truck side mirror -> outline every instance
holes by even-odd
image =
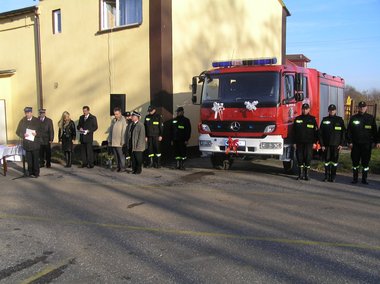
[[[304,94],[302,93],[296,93],[295,96],[295,100],[298,101],[303,101],[304,99]]]
[[[192,80],[191,88],[192,92],[193,97],[197,92],[197,80],[198,76],[194,76],[192,79]]]
[[[303,89],[304,75],[301,73],[296,73],[295,76],[295,85],[294,90],[295,94],[294,96],[297,102],[298,101],[302,101],[304,98]]]
[[[302,73],[296,73],[295,76],[295,92],[298,93],[303,92],[303,81],[304,81],[303,79],[304,77]]]

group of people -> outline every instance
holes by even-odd
[[[352,183],[358,183],[360,165],[362,168],[362,176],[361,183],[368,184],[368,177],[369,165],[373,143],[380,149],[380,128],[377,129],[375,117],[367,113],[367,106],[366,102],[362,101],[358,103],[358,112],[351,117],[346,128],[342,117],[338,116],[336,106],[332,104],[328,106],[328,111],[329,115],[323,118],[319,127],[314,116],[310,115],[310,106],[307,102],[302,105],[302,115],[295,117],[293,128],[293,139],[297,162],[298,162],[298,175],[297,179],[309,180],[309,171],[313,153],[313,146],[319,141],[323,155],[325,172],[324,181],[334,182],[338,165],[339,154],[343,146],[347,144],[351,150],[351,155],[353,175]]]
[[[164,124],[162,116],[158,114],[154,106],[149,106],[147,114],[143,123],[139,112],[135,111],[122,113],[121,109],[117,107],[113,110],[114,116],[109,129],[108,146],[112,148],[118,172],[125,171],[130,164],[133,174],[141,174],[145,155],[146,167],[161,168],[161,143],[163,139],[163,130]],[[54,129],[52,120],[46,116],[46,109],[39,109],[39,117],[33,116],[33,107],[24,107],[25,115],[18,124],[16,134],[21,138],[28,167],[29,177],[36,178],[40,175],[40,167],[51,167],[51,144],[54,139]],[[91,114],[89,106],[83,106],[83,114],[79,118],[77,127],[71,118],[69,112],[65,111],[58,123],[58,139],[61,144],[65,159],[65,167],[71,167],[73,147],[78,131],[81,148],[81,167],[94,168],[93,135],[98,128],[97,117]],[[184,170],[184,162],[187,158],[187,146],[191,133],[191,127],[190,120],[184,116],[184,107],[178,107],[176,111],[177,116],[170,121],[171,134],[170,138],[177,163],[176,168]]]

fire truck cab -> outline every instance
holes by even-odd
[[[292,141],[292,127],[295,117],[301,114],[301,105],[306,102],[310,104],[311,109],[310,113],[317,118],[318,124],[327,113],[328,105],[334,103],[337,107],[337,115],[343,116],[344,110],[344,80],[340,77],[328,75],[307,67],[305,63],[306,57],[300,55],[304,60],[286,59],[286,65],[277,65],[277,58],[251,59],[212,62],[213,69],[203,72],[198,76],[193,77],[192,84],[192,102],[200,105],[199,142],[199,148],[202,153],[211,157],[211,162],[215,168],[224,169],[229,169],[235,156],[245,157],[254,155],[258,158],[273,157],[283,161],[284,169],[289,171],[294,169],[294,153]],[[198,84],[201,84],[200,99],[197,95]]]

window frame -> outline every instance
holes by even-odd
[[[52,23],[53,35],[62,33],[62,13],[61,9],[54,9],[56,10],[52,10]]]
[[[99,31],[102,32],[106,31],[123,29],[137,27],[141,25],[143,21],[143,0],[132,0],[136,2],[135,4],[137,11],[140,10],[139,16],[136,16],[136,21],[132,23],[122,24],[121,25],[120,1],[125,1],[126,8],[128,4],[126,0],[99,0],[100,16],[99,23],[100,24]],[[105,15],[106,6],[109,1],[115,2],[115,6],[113,14],[114,20],[113,26],[109,26],[109,22]],[[128,21],[127,16],[125,21]]]

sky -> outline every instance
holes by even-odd
[[[308,66],[329,74],[343,77],[347,85],[353,86],[360,91],[371,91],[375,89],[380,90],[380,0],[283,0],[291,15],[287,19],[287,54],[296,54],[301,53],[308,57],[311,61]]]
[[[380,0],[283,0],[291,14],[287,19],[287,54],[303,54],[311,60],[308,66],[329,74],[343,77],[348,85],[355,87],[359,91],[370,91],[374,89],[380,90]],[[36,5],[39,1],[27,0],[0,0],[0,12]]]

